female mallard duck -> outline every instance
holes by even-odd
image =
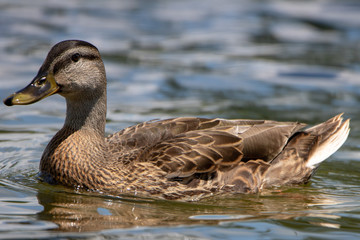
[[[4,103],[9,106],[14,105],[30,104],[53,94],[58,93],[66,99],[67,106],[66,119],[64,125],[49,142],[41,158],[40,171],[42,178],[47,182],[115,194],[137,194],[141,196],[151,196],[169,199],[193,200],[219,193],[254,193],[268,187],[290,184],[299,184],[307,182],[321,162],[334,153],[345,141],[349,132],[349,120],[343,121],[341,115],[336,116],[325,122],[303,131],[305,125],[300,123],[259,120],[236,120],[193,118],[179,118],[141,123],[104,138],[106,115],[106,78],[104,66],[98,49],[89,43],[76,40],[69,40],[58,43],[52,48],[37,75],[28,86],[5,99]]]

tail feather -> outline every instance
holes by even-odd
[[[340,114],[325,122],[297,133],[290,139],[288,143],[282,151],[270,164],[270,166],[264,177],[263,186],[266,187],[277,185],[295,184],[307,182],[313,174],[319,164],[338,150],[343,144],[347,138],[350,130],[349,125],[350,119],[343,121],[342,114]]]
[[[347,139],[350,130],[349,126],[350,120],[348,119],[343,122],[342,113],[325,122],[308,129],[305,132],[317,137],[317,141],[309,153],[308,160],[307,158],[306,166],[310,168],[315,168],[320,163],[329,157],[339,149]]]

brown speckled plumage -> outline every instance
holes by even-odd
[[[4,101],[7,105],[32,103],[57,92],[66,98],[67,106],[67,113],[64,126],[52,139],[44,151],[40,165],[40,171],[44,181],[79,188],[83,188],[113,194],[133,194],[170,199],[193,200],[219,193],[256,193],[262,189],[280,185],[306,183],[318,165],[340,147],[346,139],[349,132],[349,120],[343,121],[341,114],[315,127],[303,130],[304,124],[289,122],[281,122],[262,120],[236,120],[191,118],[179,118],[141,123],[104,138],[106,111],[106,81],[105,70],[98,50],[90,44],[82,41],[71,40],[59,43],[53,47],[32,83],[26,88],[12,95]]]

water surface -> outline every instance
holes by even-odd
[[[347,142],[339,151],[322,164],[312,181],[308,185],[272,189],[256,195],[238,195],[214,198],[187,203],[128,197],[114,197],[45,184],[37,180],[38,164],[43,150],[50,139],[62,125],[65,115],[65,102],[60,96],[53,96],[33,105],[12,107],[0,106],[0,238],[15,239],[81,238],[86,239],[283,239],[355,239],[360,237],[360,116],[358,112],[360,87],[360,5],[356,0],[336,1],[252,1],[248,0],[202,1],[111,1],[48,1],[2,0],[0,4],[0,95],[2,99],[14,91],[26,86],[35,75],[51,46],[59,41],[67,39],[82,39],[97,45],[104,59],[108,78],[108,99],[107,132],[111,133],[133,124],[152,119],[185,116],[267,119],[283,121],[297,121],[315,124],[342,112],[351,120],[351,133]]]

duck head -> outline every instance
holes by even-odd
[[[38,73],[28,86],[12,94],[4,100],[4,104],[8,106],[17,105],[22,105],[31,104],[56,93],[58,93],[67,99],[88,98],[93,98],[99,92],[106,91],[106,79],[104,65],[99,52],[97,48],[88,42],[77,40],[67,40],[56,44],[50,51],[47,56]]]

